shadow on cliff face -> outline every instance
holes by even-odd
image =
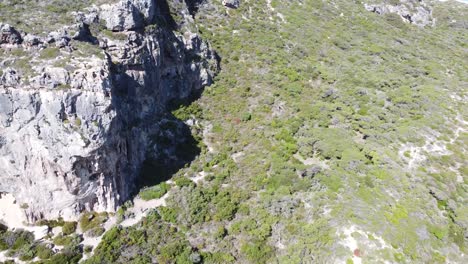
[[[199,6],[204,0],[185,0],[185,2],[188,8],[190,15],[194,16],[197,13]]]
[[[168,180],[178,171],[190,163],[200,154],[201,150],[199,143],[193,136],[190,127],[186,124],[172,115],[171,111],[175,110],[183,106],[187,106],[202,96],[203,88],[192,91],[188,97],[184,98],[176,98],[169,101],[167,105],[165,116],[158,122],[159,126],[159,131],[151,137],[151,151],[142,166],[139,177],[137,181],[136,192],[142,188],[156,185],[160,183]]]
[[[161,16],[155,19],[165,24],[151,32],[141,33],[141,39],[132,40],[135,45],[139,45],[145,49],[134,48],[146,56],[139,65],[133,60],[129,63],[112,63],[111,71],[113,76],[112,97],[112,105],[117,115],[110,128],[109,140],[106,144],[104,155],[107,151],[116,156],[110,164],[113,168],[107,171],[106,176],[112,178],[111,184],[119,192],[117,204],[121,204],[138,193],[141,188],[158,184],[169,179],[179,170],[191,162],[199,155],[201,150],[192,134],[189,126],[171,114],[171,110],[190,103],[202,95],[204,85],[211,83],[212,60],[219,64],[219,57],[207,47],[200,43],[194,48],[186,49],[181,39],[173,33],[174,21],[168,12],[163,12],[168,6],[166,1],[159,1]],[[158,47],[160,52],[155,52],[147,47]],[[148,42],[156,42],[150,46],[142,43]],[[202,74],[207,69],[209,74]]]
[[[201,150],[191,133],[190,127],[173,116],[169,116],[160,122],[160,131],[156,134],[152,136],[152,140],[151,151],[142,166],[139,177],[137,181],[136,191],[144,187],[153,186],[168,180],[179,170],[194,160],[200,154]]]

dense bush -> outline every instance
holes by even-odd
[[[38,244],[36,247],[37,257],[38,257],[43,260],[48,259],[54,254],[52,250],[49,245],[43,244]]]
[[[65,235],[69,235],[75,232],[76,231],[77,223],[75,222],[65,222],[62,227],[62,233]]]
[[[109,218],[106,212],[101,213],[93,212],[86,212],[81,215],[79,222],[80,227],[83,232],[85,232],[91,229],[98,227]]]
[[[152,187],[146,188],[140,191],[139,195],[142,199],[147,201],[149,200],[161,198],[163,195],[167,193],[171,186],[164,182]]]

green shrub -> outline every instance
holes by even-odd
[[[68,247],[76,245],[78,245],[83,239],[82,237],[77,235],[69,236],[64,236],[60,234],[56,237],[53,239],[54,244]]]
[[[252,117],[251,113],[247,113],[249,112],[245,113],[244,113],[241,118],[241,121],[246,122],[251,120],[252,118]]]
[[[182,105],[179,109],[173,111],[172,113],[176,118],[180,120],[185,121],[191,118],[201,119],[203,114],[203,110],[200,105],[196,102],[193,103],[187,106]]]
[[[60,54],[60,50],[59,49],[54,47],[50,47],[42,50],[39,56],[40,59],[53,59],[57,58]]]
[[[436,237],[441,240],[447,235],[448,231],[447,229],[437,226],[429,226],[429,232],[433,234]]]
[[[167,193],[171,186],[164,182],[155,186],[143,189],[139,194],[142,199],[146,201],[150,200],[155,199],[161,198],[163,195]]]
[[[247,243],[242,245],[241,248],[241,253],[245,255],[248,260],[257,263],[268,263],[268,262],[271,257],[273,253],[273,249],[268,245],[264,242],[250,242],[252,243]]]
[[[59,217],[58,219],[50,220],[42,219],[36,222],[35,225],[39,226],[46,225],[51,228],[57,227],[59,226],[63,226],[65,224],[65,220],[64,222],[63,218]]]
[[[158,210],[159,214],[164,221],[172,223],[176,223],[177,219],[177,214],[176,210],[168,207],[159,207]]]
[[[67,247],[63,249],[60,253],[54,255],[49,259],[45,262],[48,264],[65,264],[63,263],[70,264],[77,264],[80,260],[82,257],[82,255],[78,246],[70,246],[72,247]]]
[[[88,254],[92,252],[93,248],[93,246],[87,245],[86,245],[83,250],[84,252],[84,253]]]
[[[3,237],[5,241],[11,249],[16,250],[31,245],[34,241],[34,237],[33,233],[27,231],[21,230],[17,230],[15,231],[7,231],[3,236]]]
[[[95,212],[86,212],[81,215],[79,222],[80,227],[83,232],[85,232],[91,229],[98,227],[108,219],[108,216],[106,212],[99,213]]]
[[[176,185],[180,187],[189,186],[193,186],[195,185],[194,182],[186,177],[179,177],[175,179],[175,181]]]
[[[37,256],[38,257],[43,260],[45,259],[49,259],[54,253],[53,253],[52,249],[49,248],[48,245],[42,244],[40,244],[36,246]]]
[[[77,227],[77,223],[75,222],[66,222],[63,224],[62,231],[63,235],[69,235],[75,232]]]
[[[22,261],[28,261],[34,259],[36,255],[36,251],[34,247],[33,246],[29,246],[21,249],[19,253],[19,259]]]
[[[76,118],[75,121],[75,125],[79,127],[80,125],[81,127],[82,122],[83,121],[79,118]]]
[[[214,253],[208,252],[202,252],[203,263],[209,264],[234,263],[236,259],[229,253],[223,252],[212,252]]]
[[[167,245],[164,245],[160,250],[160,254],[158,255],[158,259],[160,263],[191,263],[190,258],[191,248],[189,247],[184,243],[179,242],[175,242]]]

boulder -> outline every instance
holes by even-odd
[[[24,41],[23,43],[27,46],[36,46],[40,44],[41,42],[40,38],[38,36],[30,34],[29,34],[24,37]]]
[[[235,9],[239,8],[240,4],[240,0],[223,0],[222,2],[224,6]]]
[[[113,5],[104,5],[99,15],[100,19],[104,20],[106,28],[113,31],[124,31],[133,30],[144,27],[144,17],[134,4],[130,1],[122,1],[117,4]]]
[[[14,28],[8,24],[1,24],[0,22],[0,44],[21,44],[22,40],[22,38],[19,32]]]
[[[0,84],[9,87],[13,87],[19,84],[20,82],[20,78],[16,70],[11,68],[6,68],[3,72],[3,73],[0,77]]]
[[[96,44],[98,43],[98,41],[96,37],[92,36],[92,34],[89,28],[89,25],[85,23],[81,23],[77,25],[77,30],[75,34],[73,35],[72,39],[74,40],[90,42]]]
[[[146,23],[148,24],[153,22],[156,13],[155,0],[133,0],[132,2],[133,4],[139,11],[144,17]]]
[[[60,85],[66,85],[70,83],[70,76],[67,70],[63,68],[57,67],[47,67],[43,69],[41,74],[31,79],[31,83],[37,86],[42,87],[54,88]]]
[[[320,166],[313,166],[301,172],[301,176],[304,177],[308,177],[312,178],[323,170],[322,169]]]

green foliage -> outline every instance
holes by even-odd
[[[167,222],[176,223],[177,219],[177,214],[176,210],[172,209],[173,208],[164,207],[160,207],[158,210],[160,215],[163,220]]]
[[[158,256],[158,261],[161,263],[188,263],[186,264],[192,263],[189,258],[191,250],[185,243],[177,242],[173,242],[173,243],[165,245],[160,249],[160,253]]]
[[[1,233],[0,241],[3,240],[4,242],[2,247],[3,247],[7,246],[9,249],[16,250],[27,247],[30,247],[34,240],[34,236],[31,232],[25,231],[20,229],[20,230],[11,231],[7,231],[3,233]]]
[[[441,240],[447,235],[447,229],[439,226],[430,226],[428,229],[430,233],[431,233],[436,237]]]
[[[191,118],[200,119],[202,119],[203,115],[203,110],[200,105],[196,102],[193,103],[187,106],[183,105],[179,108],[173,111],[172,113],[177,119],[185,121]]]
[[[464,231],[463,228],[458,225],[454,223],[451,223],[449,226],[449,231],[448,233],[450,240],[457,244],[459,247],[459,248],[463,250],[465,247]]]
[[[93,246],[88,245],[86,246],[85,246],[83,250],[84,252],[84,253],[88,254],[92,252]]]
[[[466,136],[462,132],[456,140],[454,134],[466,113],[463,102],[451,98],[464,98],[466,67],[464,50],[467,42],[462,20],[466,15],[466,9],[450,7],[453,3],[433,3],[436,25],[422,29],[406,23],[396,14],[379,15],[368,11],[357,1],[294,1],[274,0],[270,3],[276,10],[269,10],[263,1],[250,1],[224,15],[224,7],[217,0],[201,6],[194,16],[197,26],[190,31],[200,34],[221,57],[221,72],[195,103],[175,102],[174,117],[184,121],[198,119],[192,129],[198,141],[209,145],[172,177],[179,188],[171,188],[165,207],[156,208],[134,227],[110,229],[87,263],[189,263],[200,255],[204,263],[326,263],[335,258],[351,263],[351,252],[341,246],[343,228],[354,226],[358,231],[352,234],[359,241],[363,232],[369,236],[365,257],[369,263],[391,262],[442,263],[448,260],[456,262],[466,253],[466,216],[462,208],[466,191],[456,175],[466,175],[465,157],[464,150]],[[429,143],[444,143],[452,154],[439,156],[430,151],[402,152],[401,146],[409,144],[417,149]],[[102,50],[95,45],[72,41],[75,55],[85,56],[102,55]],[[24,72],[31,72],[31,54],[23,49],[13,50],[19,59],[13,63]],[[93,212],[80,221],[80,226],[89,232],[102,231],[101,223]],[[141,191],[142,199],[161,198],[170,188],[161,184]],[[104,30],[103,25],[91,25],[94,36],[124,39],[127,35]],[[168,21],[158,16],[156,25],[148,25],[144,31],[164,35]],[[169,13],[179,22],[182,1],[168,1]],[[66,53],[48,48],[40,52],[42,58],[66,57]],[[205,180],[195,184],[186,177],[202,170],[208,173]],[[436,204],[430,194],[434,188],[445,194]],[[190,143],[175,147],[183,157],[190,151]],[[421,245],[419,232],[424,226],[431,235]],[[195,61],[205,63],[200,55],[186,55],[187,62]],[[378,236],[394,248],[380,249]],[[161,127],[175,130],[177,122],[166,122]],[[6,239],[0,239],[0,248],[11,248]],[[26,258],[31,256],[29,242],[24,245]],[[9,12],[0,11],[3,19],[11,20]],[[284,247],[281,251],[272,246],[279,240]],[[183,32],[192,25],[185,23],[179,30]],[[424,161],[418,162],[416,152],[424,156]],[[56,259],[68,261],[61,252]],[[24,247],[11,252],[19,256]],[[62,236],[67,245],[76,243]],[[56,62],[63,67],[67,59]],[[433,135],[437,135],[437,142],[431,142]],[[448,167],[459,172],[446,172]],[[416,160],[409,169],[409,160]],[[56,14],[56,9],[45,10]]]
[[[193,181],[192,181],[186,177],[179,177],[175,179],[175,182],[177,186],[182,187],[189,186],[193,186],[195,185]]]
[[[106,212],[101,213],[93,212],[84,212],[81,216],[79,220],[79,224],[82,231],[85,232],[91,229],[93,229],[100,226],[101,224],[107,220],[108,216]]]
[[[214,220],[220,221],[223,220],[232,220],[238,208],[238,202],[236,201],[236,197],[232,195],[233,194],[227,191],[225,191],[217,194],[213,201],[216,205],[216,212],[214,216]]]
[[[58,226],[62,226],[66,223],[65,222],[60,216],[60,218],[51,220],[42,219],[36,222],[35,225],[39,226],[46,225],[51,228],[58,227]]]
[[[273,253],[273,249],[268,245],[263,242],[254,242],[250,243],[242,244],[241,249],[242,254],[244,254],[249,261],[257,263],[268,263],[268,262],[271,257]]]
[[[62,231],[63,235],[69,235],[75,232],[77,227],[77,223],[75,222],[64,222],[63,226],[62,227]]]
[[[401,220],[406,219],[408,216],[408,212],[406,208],[402,205],[400,204],[396,204],[396,205],[391,207],[389,211],[390,212],[386,212],[385,215],[388,220],[395,225],[397,225],[399,224]]]
[[[80,127],[82,123],[81,119],[80,118],[76,118],[75,121],[75,125],[78,127]]]
[[[38,257],[42,260],[48,259],[54,254],[52,250],[53,249],[50,249],[48,245],[44,244],[40,244],[36,246],[37,257]]]
[[[39,56],[40,59],[53,59],[57,58],[60,54],[60,50],[57,48],[47,48],[42,50]]]
[[[33,246],[29,246],[27,247],[23,247],[19,252],[19,259],[22,261],[29,261],[33,259],[36,255],[36,251],[34,247]]]
[[[104,228],[99,226],[100,227],[97,227],[90,229],[87,231],[87,235],[91,237],[98,237],[102,235],[105,231],[105,229]]]
[[[61,264],[65,263],[70,264],[77,264],[80,260],[82,257],[82,255],[80,251],[80,248],[76,246],[70,246],[72,247],[67,247],[62,250],[61,252],[54,255],[49,259],[43,262],[46,264]]]
[[[251,113],[246,112],[246,113],[243,114],[241,118],[241,121],[246,122],[251,120],[252,118],[252,117]]]
[[[161,198],[163,195],[167,193],[171,186],[164,182],[155,186],[143,189],[144,190],[140,191],[139,195],[143,200],[147,201],[149,200]]]
[[[202,252],[203,263],[210,264],[232,263],[235,263],[235,259],[236,260],[231,254],[223,252],[213,252],[215,253],[207,252]]]
[[[68,247],[79,244],[82,240],[82,237],[77,235],[69,236],[65,236],[61,234],[60,234],[53,239],[54,244]]]

